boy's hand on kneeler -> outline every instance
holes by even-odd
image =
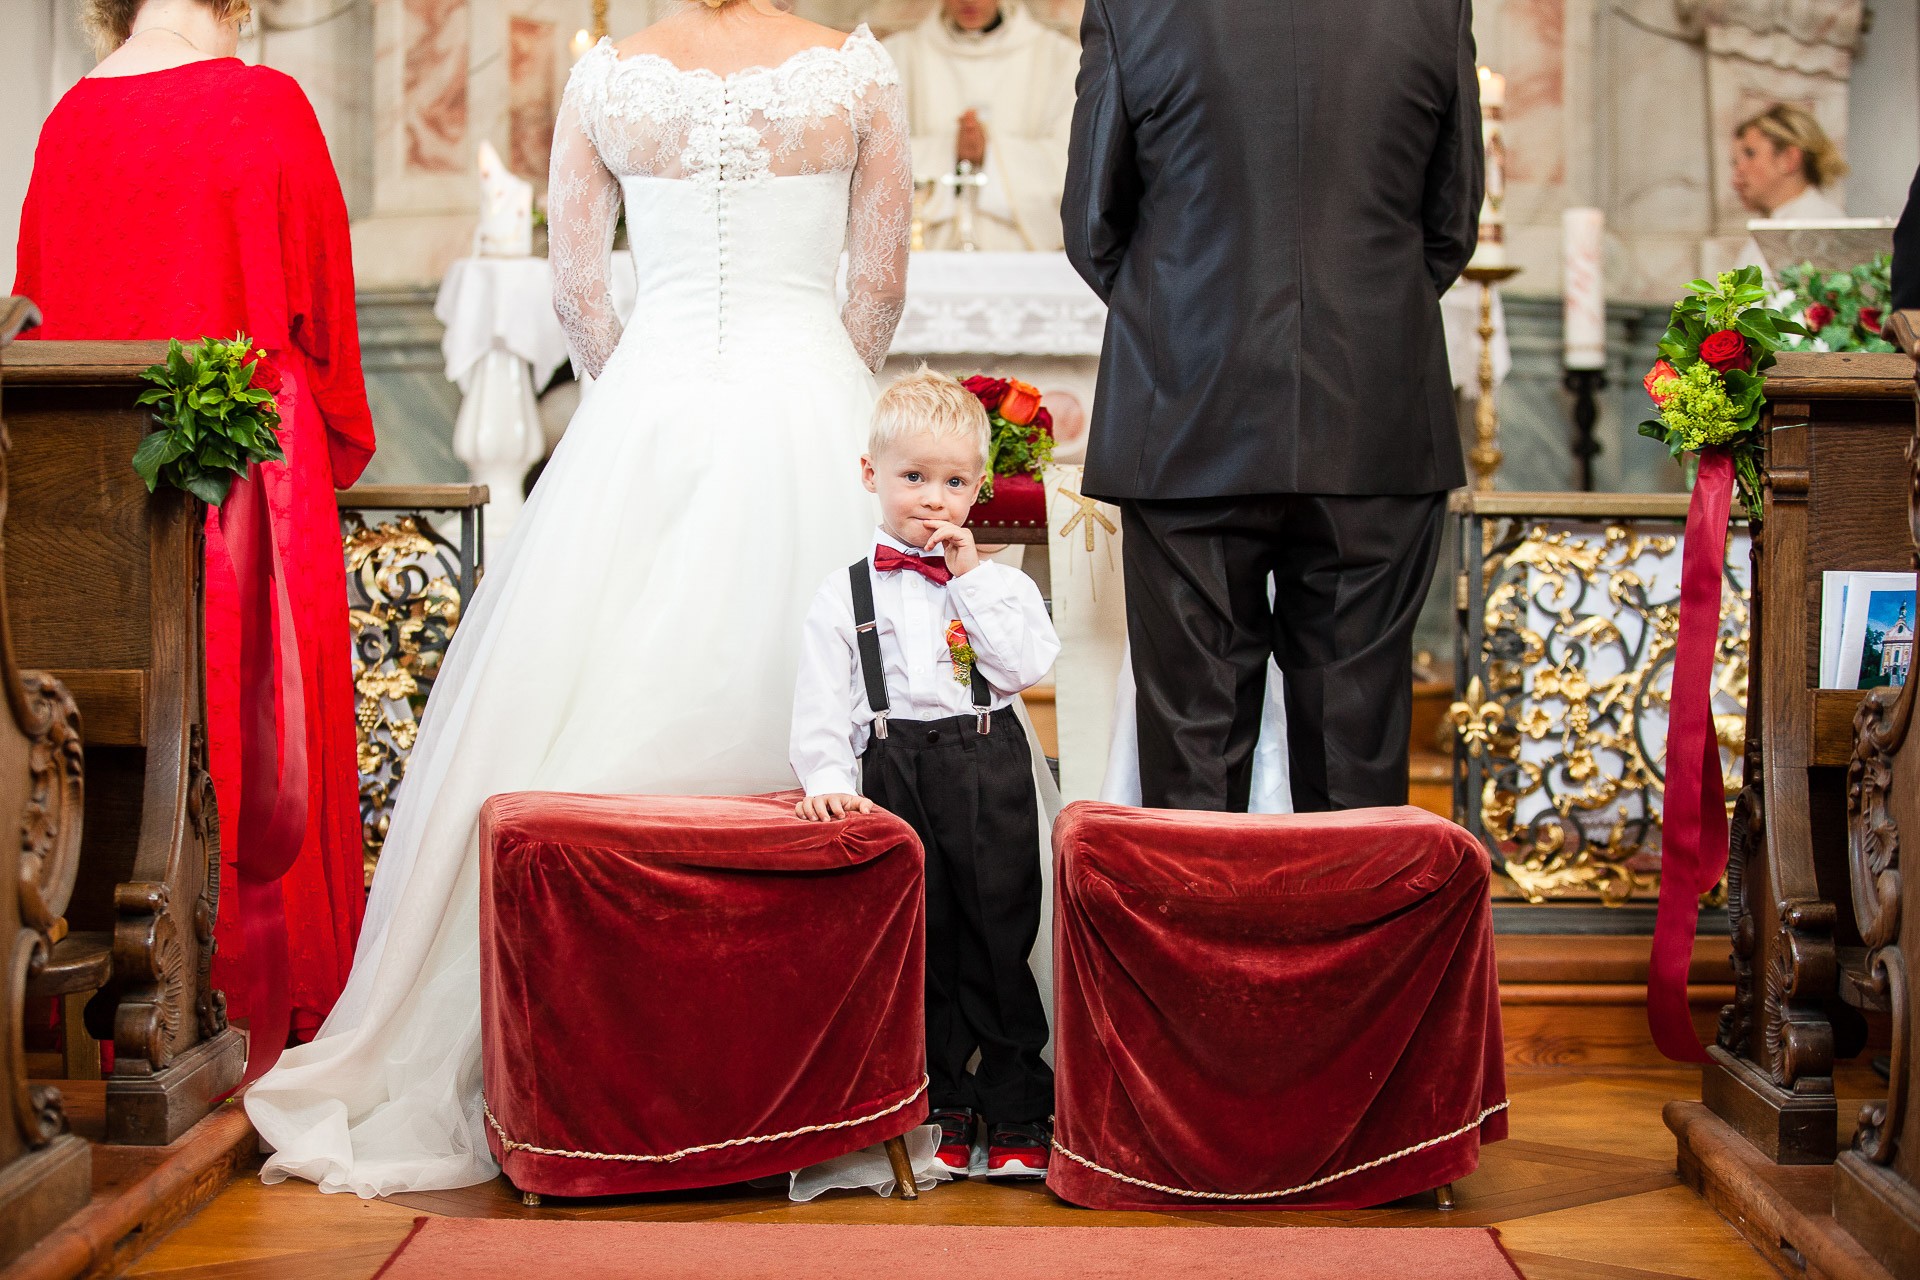
[[[877,808],[871,800],[860,796],[841,793],[824,793],[806,798],[796,804],[796,813],[799,818],[811,821],[841,820],[852,814],[862,814],[874,812]]]
[[[972,532],[966,528],[950,523],[940,523],[935,529],[924,549],[929,552],[943,550],[947,569],[955,576],[961,576],[978,567],[981,560]]]

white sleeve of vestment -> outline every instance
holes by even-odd
[[[790,735],[789,761],[806,794],[858,794],[858,742],[862,695],[855,693],[858,667],[852,609],[830,581],[816,594],[803,625]]]
[[[965,626],[978,668],[995,690],[1006,695],[1016,694],[1038,682],[1052,667],[1061,646],[1036,584],[1021,571],[989,561],[949,581],[949,593]]]

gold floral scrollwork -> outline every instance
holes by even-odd
[[[1657,896],[1666,709],[1678,617],[1679,539],[1668,522],[1582,522],[1533,516],[1486,518],[1480,526],[1482,604],[1463,639],[1470,679],[1466,698],[1448,716],[1470,765],[1467,807],[1512,884],[1526,900],[1583,899],[1616,905]],[[1715,675],[1715,724],[1727,770],[1735,770],[1743,742],[1748,628],[1745,539],[1730,539]],[[1738,789],[1737,775],[1728,777],[1729,795]]]
[[[416,512],[369,525],[359,511],[343,511],[343,544],[348,581],[365,877],[370,882],[390,820],[394,793],[402,779],[431,687],[463,609],[461,553]]]

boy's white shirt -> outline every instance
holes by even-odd
[[[956,681],[945,634],[951,619],[964,625],[979,670],[987,679],[996,711],[1047,674],[1061,647],[1036,584],[1020,571],[985,559],[974,569],[942,586],[911,570],[875,573],[868,557],[868,572],[874,585],[876,625],[892,720],[936,720],[973,712],[971,686]],[[790,741],[790,761],[807,795],[858,793],[858,758],[867,746],[873,718],[859,664],[849,576],[845,569],[830,574],[814,597],[803,628]],[[910,554],[926,554],[879,529],[875,543]]]

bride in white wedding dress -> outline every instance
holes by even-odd
[[[469,1185],[495,1176],[482,1122],[476,817],[489,795],[518,790],[749,795],[793,786],[786,755],[797,635],[819,581],[870,547],[875,516],[857,473],[880,367],[902,307],[911,211],[911,150],[897,73],[865,26],[848,36],[735,0],[704,0],[619,47],[604,40],[576,64],[562,102],[548,198],[556,303],[580,369],[596,379],[461,623],[436,684],[392,817],[348,986],[313,1043],[290,1050],[246,1094],[246,1109],[272,1154],[261,1175],[270,1183],[293,1175],[364,1196]],[[608,292],[609,252],[622,201],[640,289],[635,314],[623,333]],[[849,256],[847,303],[837,308],[834,276],[844,246]]]

